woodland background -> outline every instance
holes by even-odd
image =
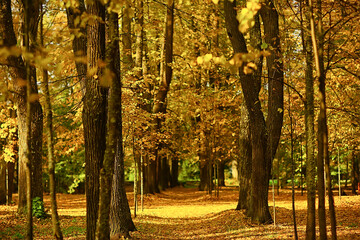
[[[156,0],[140,1],[19,1],[0,1],[1,10],[0,25],[0,91],[0,138],[1,153],[0,164],[0,203],[12,203],[12,192],[19,192],[19,213],[28,203],[26,189],[29,189],[26,159],[32,164],[32,197],[43,199],[43,191],[47,192],[52,183],[59,193],[85,193],[85,189],[95,191],[94,195],[87,195],[87,211],[98,203],[105,185],[113,182],[101,182],[100,169],[105,169],[107,158],[118,163],[119,183],[118,199],[129,208],[125,194],[125,182],[135,182],[135,191],[147,194],[161,192],[168,188],[196,181],[200,190],[218,194],[222,186],[240,182],[240,191],[243,181],[250,181],[247,185],[255,189],[263,185],[267,202],[268,182],[276,189],[291,187],[307,190],[309,174],[309,156],[312,150],[313,165],[319,152],[315,136],[325,133],[327,146],[323,151],[329,160],[326,171],[325,190],[341,186],[351,189],[351,194],[356,194],[360,180],[359,167],[359,75],[359,3],[355,1],[313,1],[290,1],[286,0],[270,1],[160,1]],[[266,156],[263,169],[253,161],[253,168],[246,167],[246,159],[251,159],[251,147],[256,128],[244,96],[247,76],[251,76],[258,95],[254,99],[267,122]],[[229,7],[236,10],[237,26],[246,46],[239,56],[232,39],[236,37],[229,26]],[[86,238],[94,239],[98,211],[94,207],[87,223],[93,225]],[[272,105],[271,91],[276,87],[282,97],[278,106]],[[266,184],[256,184],[255,169],[266,174]],[[269,23],[261,12],[267,10],[278,17]],[[318,172],[312,178],[321,182],[324,178],[321,166],[317,165]],[[249,215],[259,222],[267,222],[272,216]],[[275,37],[270,39],[267,26],[277,26]],[[279,139],[271,136],[273,128],[279,128]],[[282,86],[273,86],[273,79],[278,75]],[[130,223],[125,230],[132,231],[135,227],[130,218]],[[307,125],[310,121],[314,122],[312,134]],[[272,119],[273,114],[281,115],[281,121]],[[318,81],[322,79],[327,83],[318,88]],[[326,130],[320,124],[325,115]],[[250,204],[241,208],[252,209]],[[240,193],[238,209],[242,200]],[[312,112],[312,121],[307,117]]]

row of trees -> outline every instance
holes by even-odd
[[[72,188],[84,180],[87,203],[87,239],[108,239],[110,235],[122,234],[128,236],[129,231],[135,230],[126,197],[124,177],[125,163],[133,163],[143,177],[145,193],[154,193],[178,184],[179,164],[184,161],[199,164],[200,190],[213,191],[215,176],[219,187],[224,183],[224,167],[235,158],[238,163],[240,187],[238,209],[244,209],[253,220],[266,224],[272,221],[268,206],[269,179],[275,174],[273,159],[279,162],[288,145],[293,146],[294,129],[306,142],[305,160],[308,203],[307,239],[315,239],[315,192],[317,187],[319,198],[319,218],[321,238],[326,239],[325,213],[324,166],[331,209],[333,237],[336,237],[334,212],[331,191],[330,153],[337,148],[349,148],[352,154],[343,150],[342,157],[353,156],[354,183],[358,178],[357,146],[358,108],[356,90],[358,89],[357,36],[356,22],[359,17],[357,2],[323,1],[289,1],[171,1],[71,1],[60,4],[56,1],[31,1],[13,2],[5,0],[1,2],[0,33],[2,42],[1,63],[6,66],[4,90],[5,105],[16,105],[7,112],[9,118],[3,120],[6,137],[7,162],[12,162],[19,155],[18,174],[19,211],[31,210],[31,198],[42,197],[42,153],[44,147],[48,152],[48,167],[50,191],[54,200],[52,212],[56,221],[55,181],[54,170],[58,173],[57,182],[73,181]],[[47,147],[42,145],[43,125],[43,110],[46,118]],[[281,134],[284,113],[289,113],[283,124],[290,134]],[[55,221],[54,235],[61,239],[59,224]],[[8,164],[8,178],[12,179],[14,164]],[[68,172],[77,172],[85,168],[85,173],[68,177]],[[288,91],[285,101],[289,103],[284,107],[284,89]],[[317,129],[315,125],[315,114],[319,114]],[[319,89],[314,88],[315,79],[319,81]],[[315,129],[319,135],[316,150]],[[51,158],[58,158],[59,164],[55,165]],[[41,97],[37,86],[41,81]],[[17,125],[14,118],[17,111]],[[18,126],[18,145],[16,134]],[[29,219],[29,238],[31,230]]]

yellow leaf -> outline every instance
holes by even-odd
[[[206,54],[204,57],[204,61],[205,63],[209,62],[212,58],[212,54]]]

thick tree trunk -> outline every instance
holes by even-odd
[[[251,189],[251,180],[252,158],[251,140],[250,135],[249,118],[248,113],[244,104],[241,107],[241,117],[239,129],[240,129],[239,142],[239,157],[238,161],[239,185],[239,197],[237,206],[235,210],[240,210],[242,209],[249,210],[250,205]]]
[[[174,20],[174,8],[175,0],[167,0],[167,4],[165,34],[165,40],[164,44],[165,58],[164,66],[165,75],[162,74],[163,70],[160,70],[160,82],[159,89],[155,97],[154,104],[152,111],[154,115],[155,113],[156,130],[159,134],[161,131],[162,124],[164,121],[164,117],[157,114],[162,113],[166,113],[166,100],[167,94],[170,88],[170,84],[172,79],[172,70],[173,46]],[[162,144],[158,143],[156,154],[156,163],[155,163],[157,167],[155,175],[155,185],[161,184],[160,180],[162,173],[161,166],[162,168],[162,160],[163,156],[159,156],[160,150],[162,148]],[[160,187],[166,188],[166,185]]]
[[[9,66],[9,71],[12,78],[15,94],[15,103],[17,108],[19,139],[19,172],[18,182],[19,200],[18,211],[23,213],[26,206],[26,176],[25,172],[26,166],[26,141],[27,137],[26,124],[27,109],[26,104],[26,89],[21,82],[21,81],[26,79],[26,73],[25,64],[21,56],[9,56],[4,64]],[[42,111],[40,103],[37,101],[32,102],[31,129],[32,152],[30,162],[32,163],[32,167],[37,170],[32,175],[33,185],[32,183],[33,190],[32,197],[39,197],[42,199],[43,194],[42,181]],[[12,47],[17,45],[17,41],[14,30],[13,25],[11,7],[11,1],[7,0],[0,1],[0,39],[6,47]],[[34,43],[36,39],[36,35],[39,12],[39,1],[33,1],[29,6],[28,10],[32,13],[29,22],[30,45]],[[32,93],[37,94],[36,75],[35,69],[33,68],[30,73],[32,77],[31,85]]]
[[[161,166],[160,179],[161,189],[163,189],[163,190],[169,187],[170,179],[170,167],[168,162],[168,158],[166,156],[162,156],[164,157],[161,157]]]
[[[132,220],[125,189],[124,168],[124,162],[122,130],[122,117],[121,96],[122,92],[121,88],[120,65],[120,54],[118,40],[119,35],[118,28],[118,15],[111,12],[108,26],[109,25],[109,37],[110,45],[107,54],[107,60],[114,75],[110,91],[109,108],[107,146],[105,154],[105,159],[108,164],[103,167],[105,177],[105,171],[108,175],[106,181],[101,181],[102,186],[101,190],[105,193],[103,197],[99,198],[106,200],[101,202],[105,208],[110,204],[110,209],[106,209],[101,213],[103,218],[103,225],[107,225],[110,220],[110,236],[120,236],[129,237],[129,231],[137,230]],[[110,191],[105,189],[110,185],[112,185],[111,196]],[[98,235],[100,239],[106,239],[104,235]],[[117,152],[113,150],[117,148]]]
[[[179,185],[178,181],[179,165],[178,167],[179,163],[177,156],[173,156],[171,160],[171,170],[170,183],[170,187],[175,187]]]
[[[246,105],[249,113],[252,151],[252,163],[251,192],[250,209],[246,212],[254,221],[262,223],[271,223],[272,221],[268,206],[268,192],[270,171],[271,171],[272,160],[276,152],[281,132],[283,113],[283,71],[281,61],[280,43],[279,36],[278,16],[276,9],[270,1],[265,1],[260,10],[261,17],[264,24],[265,42],[271,46],[270,50],[271,55],[267,57],[267,61],[269,81],[268,117],[266,124],[261,107],[259,93],[261,86],[261,80],[262,58],[256,60],[257,70],[251,74],[244,74],[244,68],[246,63],[242,63],[239,73]],[[233,46],[235,53],[247,53],[247,48],[245,39],[238,29],[239,24],[236,18],[236,1],[231,2],[227,0],[224,1],[225,19],[229,37]],[[255,16],[255,24],[251,31],[252,39],[252,44],[258,50],[261,44],[260,29],[260,24],[258,16]]]
[[[83,118],[85,146],[85,164],[86,180],[85,184],[86,194],[86,228],[87,230],[86,235],[88,240],[94,240],[95,236],[99,199],[99,178],[104,156],[106,139],[105,137],[106,131],[106,100],[107,90],[99,85],[103,74],[103,70],[101,64],[105,59],[105,8],[100,1],[91,1],[88,6],[88,14],[97,17],[97,19],[88,23],[87,30],[87,58],[88,60],[87,69],[96,69],[96,72],[87,76],[85,84],[86,91],[84,99]]]
[[[218,169],[219,167],[218,171],[219,175],[218,173],[218,184],[220,187],[225,186],[225,162],[219,162],[218,165]]]
[[[122,140],[122,124],[121,101],[120,59],[119,47],[118,36],[119,38],[118,25],[118,14],[110,13],[108,21],[108,43],[106,55],[106,61],[108,65],[108,69],[111,73],[112,79],[111,78],[110,93],[108,103],[108,122],[106,148],[103,165],[100,172],[100,195],[98,219],[97,226],[96,239],[103,240],[110,239],[110,228],[111,230],[111,235],[121,235],[125,237],[129,237],[129,230],[134,230],[129,228],[129,223],[133,224],[132,222],[127,199],[123,194],[125,192],[124,179]],[[114,172],[114,158],[118,159],[115,163],[120,166],[115,168],[120,171]],[[125,215],[130,218],[127,222],[120,221]],[[112,196],[116,196],[117,194],[121,194],[120,199],[112,198]],[[118,191],[116,194],[111,192],[112,187],[114,191]],[[123,209],[119,206],[127,206],[128,207]],[[118,157],[116,150],[118,147]]]
[[[199,162],[200,174],[200,178],[199,191],[204,191],[208,190],[209,181],[208,164],[209,166],[208,159],[204,160],[200,159]]]

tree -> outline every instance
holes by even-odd
[[[305,54],[305,62],[306,66],[305,71],[306,96],[305,107],[305,123],[306,145],[306,172],[307,194],[307,202],[308,206],[307,211],[306,236],[306,240],[315,239],[316,235],[315,226],[316,228],[315,216],[316,218],[315,211],[316,184],[315,179],[316,175],[315,152],[315,142],[314,119],[314,90],[313,67],[312,58],[313,60],[312,48],[311,35],[306,34],[307,31],[310,31],[310,12],[308,8],[308,4],[301,2],[302,4],[301,10],[305,13],[305,19],[301,16],[302,23],[301,34],[304,56]]]
[[[250,208],[251,186],[251,171],[248,169],[252,169],[252,157],[250,133],[249,118],[246,107],[244,104],[241,107],[241,115],[239,127],[240,128],[239,135],[239,155],[238,159],[239,179],[239,196],[238,203],[236,209],[239,210],[244,209],[246,210]]]
[[[268,206],[268,185],[273,158],[275,155],[279,140],[281,131],[283,115],[283,72],[281,60],[280,41],[279,33],[278,16],[276,9],[271,1],[266,1],[259,10],[263,21],[265,43],[271,46],[270,54],[267,58],[268,75],[269,79],[268,115],[266,121],[263,113],[261,109],[261,103],[259,99],[259,93],[261,85],[261,80],[262,58],[258,59],[256,64],[253,63],[249,66],[255,66],[256,72],[248,71],[247,62],[238,61],[240,79],[247,108],[249,114],[252,151],[252,159],[251,192],[250,207],[247,213],[253,220],[262,223],[269,223],[272,221]],[[248,53],[245,39],[243,35],[239,30],[239,23],[236,17],[236,1],[224,1],[225,20],[228,33],[230,39],[235,53],[234,60],[236,63],[236,56]],[[260,24],[255,21],[254,28],[257,34],[252,43],[259,49],[261,44],[260,29]]]
[[[320,0],[317,1],[317,8],[316,15],[318,23],[315,30],[314,9],[312,4],[312,0],[309,0],[309,6],[311,15],[310,20],[312,42],[314,53],[316,73],[316,76],[319,82],[320,111],[318,118],[318,157],[317,162],[318,184],[319,208],[318,212],[319,218],[320,239],[327,239],[326,227],[325,202],[324,163],[327,177],[329,202],[330,218],[331,225],[332,239],[337,240],[336,227],[336,222],[334,202],[332,193],[331,184],[330,171],[329,167],[328,132],[326,108],[326,93],[325,89],[326,71],[324,65],[324,37],[322,18],[322,6]]]
[[[174,21],[174,6],[175,2],[172,0],[167,1],[165,36],[164,44],[165,56],[164,68],[165,74],[160,73],[160,80],[159,89],[154,100],[154,104],[152,112],[157,115],[155,117],[155,126],[158,133],[161,131],[161,125],[164,120],[162,114],[166,114],[166,100],[167,94],[169,90],[173,71],[171,66],[173,57],[173,43]],[[157,177],[159,180],[164,177],[168,175],[167,158],[161,155],[162,143],[158,143],[156,154],[156,163],[158,167]],[[159,182],[163,190],[168,187],[168,181],[164,180]]]
[[[103,164],[100,173],[100,197],[96,233],[96,239],[110,239],[110,229],[109,220],[110,214],[111,188],[114,172],[114,165],[116,153],[117,141],[122,141],[119,137],[121,130],[122,132],[121,121],[121,95],[120,72],[120,60],[115,63],[114,56],[119,60],[118,25],[118,14],[111,12],[107,16],[108,31],[107,35],[108,43],[106,47],[106,61],[108,66],[105,70],[105,74],[103,75],[105,86],[110,85],[110,91],[108,99],[108,112],[107,135],[106,147]]]
[[[107,62],[109,66],[109,69],[113,75],[112,85],[111,85],[110,90],[108,114],[108,141],[107,151],[115,150],[114,155],[109,153],[105,152],[107,161],[111,160],[111,156],[113,160],[112,174],[112,188],[110,200],[110,217],[105,221],[110,221],[110,236],[119,236],[129,237],[129,231],[135,231],[136,228],[132,220],[125,189],[124,168],[124,158],[122,126],[122,95],[120,69],[119,35],[118,26],[118,14],[110,13],[109,19],[108,38],[110,41],[109,46],[107,46]],[[111,123],[111,118],[116,119],[116,122]],[[115,132],[111,133],[114,129],[118,130]],[[128,54],[125,49],[124,55]]]
[[[72,43],[73,50],[75,58],[75,62],[78,76],[81,80],[82,91],[83,97],[85,94],[85,80],[87,72],[87,65],[84,61],[84,59],[87,55],[87,32],[86,27],[81,25],[81,18],[84,12],[86,12],[84,0],[77,0],[75,6],[68,7],[66,10],[68,26],[71,32],[74,36]]]
[[[100,1],[91,1],[87,7],[87,13],[94,19],[87,24],[87,55],[88,61],[87,65],[88,73],[85,82],[85,92],[83,112],[83,119],[85,146],[85,164],[86,180],[85,184],[86,194],[86,219],[87,239],[95,239],[95,235],[99,201],[99,178],[100,170],[102,166],[104,157],[106,138],[106,121],[107,123],[106,111],[107,89],[101,86],[100,81],[101,81],[105,64],[105,8]]]
[[[10,54],[3,63],[3,64],[7,65],[12,79],[15,103],[17,107],[17,113],[19,125],[19,200],[18,211],[23,213],[26,205],[26,176],[25,172],[26,166],[26,137],[27,139],[26,122],[27,111],[26,104],[26,88],[23,81],[26,79],[26,71],[25,64],[21,55],[17,54]],[[32,173],[32,186],[33,190],[32,197],[39,197],[42,199],[43,194],[42,179],[42,156],[42,121],[43,119],[41,106],[38,100],[31,101],[32,110],[31,121],[31,152],[32,152],[30,161],[33,169],[37,169]],[[11,1],[5,0],[0,2],[0,9],[1,13],[0,22],[0,35],[4,46],[8,48],[16,49],[17,41],[13,25],[11,6]],[[36,40],[39,12],[39,1],[33,1],[29,6],[31,13],[29,21],[29,31],[30,50],[34,52],[34,47]],[[31,66],[31,84],[33,96],[36,99],[37,94],[36,73],[35,67]]]

